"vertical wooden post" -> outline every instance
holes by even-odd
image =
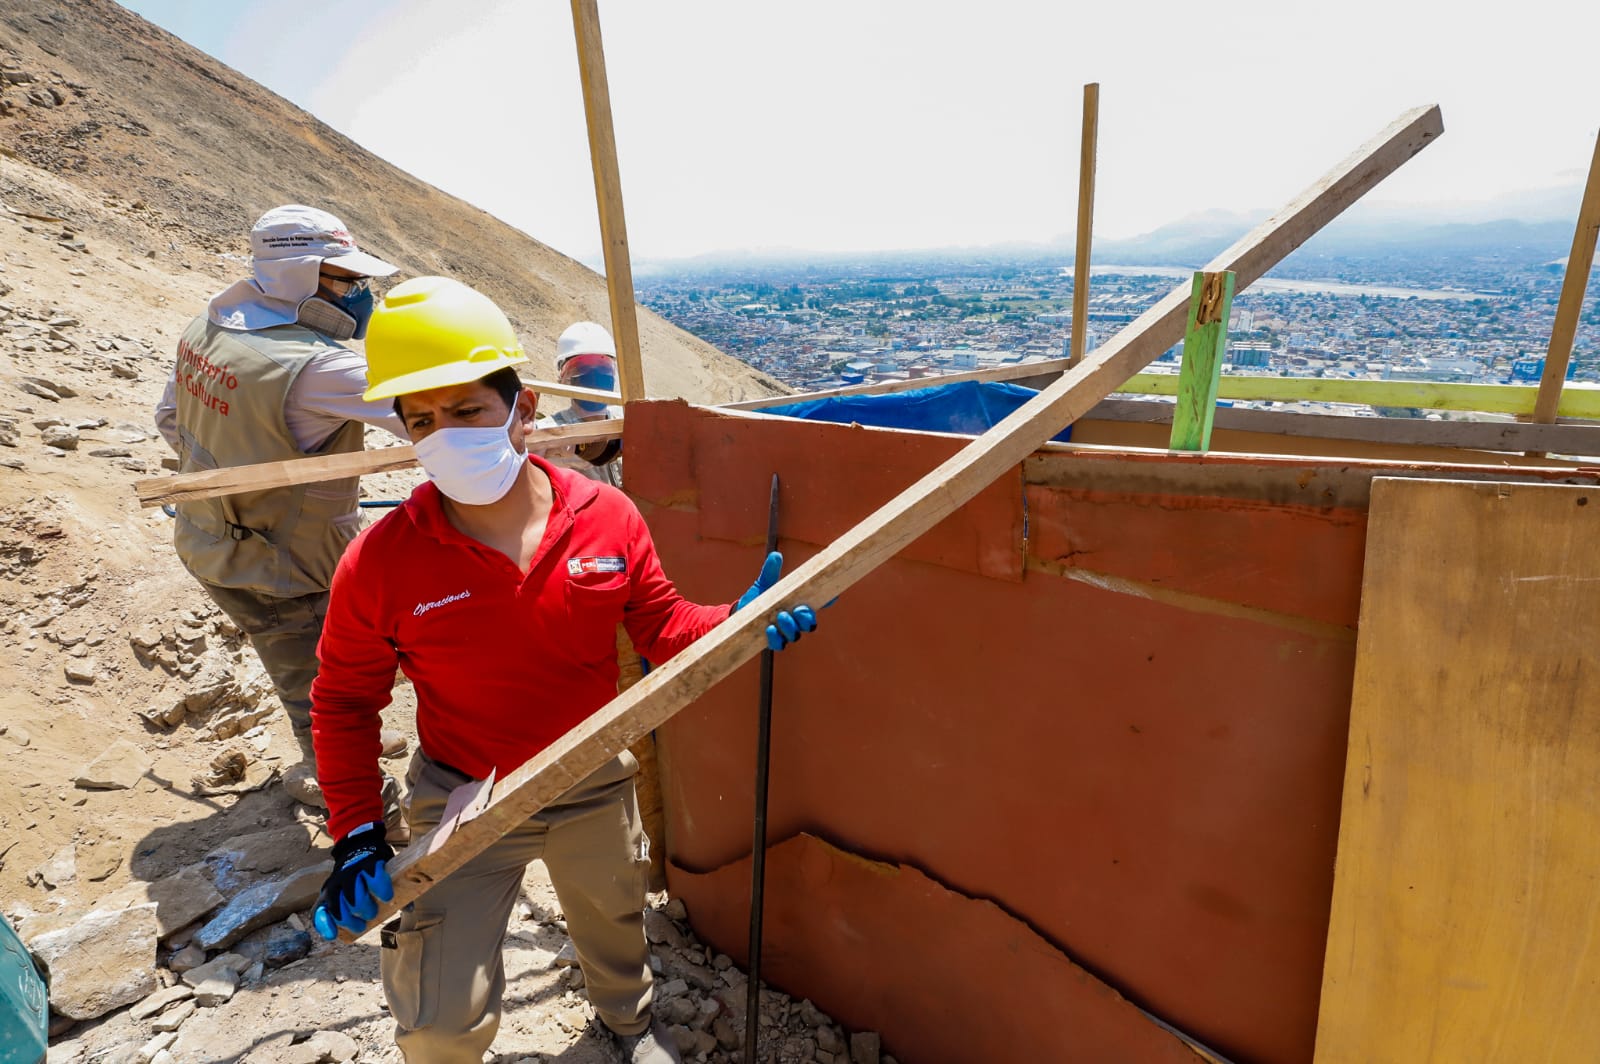
[[[1195,273],[1192,290],[1169,447],[1173,450],[1202,451],[1209,449],[1221,369],[1226,347],[1228,323],[1236,277],[1231,271]]]
[[[1598,136],[1581,204],[1535,407],[1533,422],[1554,424],[1594,257],[1597,236],[1600,232],[1600,138]]]
[[[612,328],[618,355],[618,389],[624,403],[646,397],[619,172],[597,5],[597,0],[571,0],[602,240]]]
[[[1073,311],[1071,322],[1071,340],[1069,366],[1076,366],[1083,359],[1086,348],[1088,303],[1097,145],[1099,83],[1089,83],[1084,86],[1080,163],[1080,174],[1074,270]]]

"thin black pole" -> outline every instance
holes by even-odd
[[[760,961],[761,956],[766,844],[766,827],[771,729],[774,652],[769,649],[762,651],[760,658],[760,690],[756,766],[748,977],[746,1011],[745,1064],[756,1064],[759,1023]],[[772,477],[765,557],[777,549],[778,531],[779,478],[776,473]]]

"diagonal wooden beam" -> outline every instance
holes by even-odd
[[[1188,285],[1181,285],[1061,379],[901,493],[732,617],[496,784],[490,802],[474,819],[438,828],[421,837],[389,865],[396,895],[373,922],[381,922],[561,795],[743,664],[765,647],[765,628],[780,608],[830,601],[936,524],[1082,414],[1181,336],[1187,311]],[[1410,110],[1205,268],[1209,271],[1233,270],[1241,288],[1260,276],[1439,135],[1443,124],[1436,106]]]
[[[409,468],[417,464],[413,447],[407,445],[341,454],[318,456],[135,480],[134,487],[140,506],[145,508],[171,503],[325,481]],[[616,438],[623,434],[623,418],[528,431],[524,437],[527,448],[536,454],[556,448]]]

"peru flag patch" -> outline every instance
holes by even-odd
[[[568,575],[575,576],[590,573],[626,573],[626,558],[617,556],[592,556],[571,558],[567,562]]]

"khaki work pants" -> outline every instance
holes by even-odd
[[[252,591],[224,587],[199,580],[200,586],[242,632],[246,633],[288,716],[297,740],[301,740],[308,760],[312,759],[310,751],[311,687],[318,670],[317,647],[330,598],[327,591],[291,598],[279,598]]]
[[[504,934],[528,864],[537,858],[545,861],[585,978],[589,998],[605,1025],[620,1035],[636,1034],[648,1027],[653,986],[643,922],[648,863],[632,780],[638,762],[625,751],[566,794],[458,869],[403,911],[396,933],[382,936],[381,971],[386,997],[397,1025],[396,1040],[408,1064],[480,1064],[498,1029],[505,983],[502,950]],[[448,794],[469,779],[417,752],[406,775],[412,796],[408,816],[414,836],[431,829],[441,820]]]

